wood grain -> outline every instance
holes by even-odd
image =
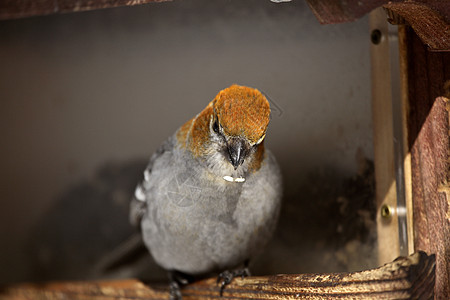
[[[12,19],[43,15],[47,15],[55,13],[64,13],[90,10],[124,6],[130,6],[154,2],[171,1],[169,0],[77,0],[73,1],[69,0],[2,0],[0,3],[0,20]]]
[[[407,60],[408,100],[409,110],[407,123],[408,131],[408,145],[411,152],[412,191],[414,213],[414,238],[415,250],[421,250],[436,254],[437,265],[436,270],[436,299],[447,299],[450,294],[450,214],[449,193],[450,167],[449,158],[450,148],[448,98],[449,94],[446,88],[449,84],[450,76],[450,52],[431,52],[411,28],[407,26],[406,31],[407,47],[406,52]]]
[[[343,299],[347,298],[358,299],[432,299],[433,295],[435,264],[435,257],[422,252],[400,258],[379,268],[360,272],[346,273],[280,275],[257,277],[237,278],[224,290],[223,299]],[[167,286],[161,285],[147,285],[135,279],[117,281],[77,282],[57,282],[41,284],[20,284],[3,288],[0,292],[0,299],[167,299],[169,295]],[[219,299],[219,287],[216,282],[216,278],[210,278],[188,285],[182,289],[183,299]]]

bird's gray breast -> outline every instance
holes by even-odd
[[[273,171],[270,164],[265,164],[260,173],[248,177],[245,182],[229,182],[211,173],[199,164],[194,164],[192,160],[178,159],[171,153],[166,153],[155,161],[152,173],[148,181],[146,190],[147,214],[142,221],[144,240],[157,263],[167,269],[173,269],[194,274],[204,273],[233,266],[241,262],[261,247],[270,236],[278,213],[279,203],[278,173]],[[272,172],[275,176],[275,185],[269,184]]]
[[[204,221],[209,220],[220,221],[226,224],[232,225],[235,221],[233,216],[242,192],[243,184],[235,183],[227,183],[224,179],[207,172],[206,172],[198,166],[188,169],[178,168],[170,177],[167,184],[160,186],[159,194],[163,195],[164,207],[170,207],[181,214],[189,214],[190,218],[198,218]],[[189,220],[190,224],[196,220]]]

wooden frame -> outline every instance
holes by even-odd
[[[373,270],[344,274],[318,274],[284,275],[238,279],[228,287],[225,297],[258,297],[268,299],[279,297],[301,297],[319,299],[331,297],[372,297],[375,291],[379,297],[432,297],[434,292],[437,299],[445,299],[450,293],[450,214],[449,123],[450,99],[450,51],[445,34],[450,32],[448,24],[435,10],[424,3],[409,3],[388,3],[385,7],[392,22],[399,26],[397,34],[386,22],[386,14],[380,9],[371,14],[371,31],[379,42],[372,44],[373,86],[373,111],[378,214],[377,219],[380,263],[388,262],[400,255],[404,255],[423,250],[437,255],[416,254]],[[118,298],[167,297],[167,291],[157,287],[148,287],[135,280],[118,282],[53,283],[41,285],[20,285],[7,287],[0,291],[0,298],[27,298],[31,299],[64,296],[82,298],[114,297]],[[6,19],[62,12],[68,12],[151,2],[151,0],[128,1],[124,0],[76,1],[26,1],[6,1],[0,5],[0,19]],[[218,288],[213,278],[189,286],[183,291],[187,297],[218,297]],[[420,10],[421,14],[417,19],[411,12],[406,19],[398,15],[409,6],[412,12]],[[436,258],[436,284],[433,292],[435,265]],[[431,25],[433,34],[427,36],[427,30]],[[407,237],[405,245],[400,236]],[[396,38],[400,47],[395,50]],[[431,49],[444,51],[434,53]],[[424,39],[431,48],[424,44]],[[346,7],[335,5],[340,9]]]
[[[450,52],[433,52],[428,49],[410,27],[406,26],[403,31],[405,41],[403,50],[407,63],[407,69],[408,113],[407,117],[408,149],[411,154],[411,179],[414,220],[414,247],[416,251],[420,250],[436,254],[436,284],[435,291],[437,299],[446,299],[450,294],[450,202],[450,161],[449,114]]]
[[[435,292],[437,299],[446,299],[450,293],[450,256],[450,227],[449,204],[450,178],[449,157],[450,151],[449,124],[450,70],[450,51],[433,51],[423,43],[411,26],[402,18],[388,8],[387,12],[391,23],[398,25],[398,33],[389,32],[387,23],[381,20],[384,14],[380,9],[371,14],[371,30],[379,29],[382,37],[377,45],[372,45],[374,135],[377,204],[380,210],[377,217],[379,256],[379,261],[383,263],[397,256],[421,250],[436,254],[437,263]],[[390,50],[389,40],[398,40],[398,54]],[[403,214],[406,221],[405,230],[401,232],[402,227],[399,221]],[[404,197],[404,211],[398,207],[399,197]],[[402,249],[401,244],[402,237],[407,239],[407,249]],[[385,207],[390,209],[388,218],[382,216]],[[396,151],[395,141],[402,147],[401,151]],[[400,60],[396,69],[396,54]]]

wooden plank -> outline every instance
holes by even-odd
[[[2,0],[0,3],[0,20],[20,18],[57,13],[64,13],[90,10],[123,6],[130,6],[154,2],[171,1],[169,0],[93,0],[45,0]]]
[[[397,214],[395,213],[397,208],[396,183],[396,179],[394,165],[394,144],[392,100],[391,71],[389,56],[388,25],[386,18],[386,13],[381,9],[376,9],[369,15],[369,23],[372,35],[378,30],[380,34],[379,40],[375,40],[372,36],[371,55],[372,102],[373,136],[376,191],[375,190],[376,206],[378,211],[376,216],[378,241],[378,260],[381,265],[388,262],[400,255],[398,224]],[[391,208],[389,216],[380,213],[382,206]]]
[[[370,1],[348,0],[344,1],[340,0],[307,0],[307,2],[314,14],[321,24],[341,23],[346,22],[354,21],[365,15],[365,14],[389,1],[387,0],[374,0]]]
[[[432,253],[436,253],[437,262],[435,291],[437,299],[446,299],[450,292],[450,234],[449,195],[448,191],[450,178],[449,158],[450,146],[448,101],[449,93],[445,86],[450,86],[450,52],[430,52],[411,28],[406,27],[407,54],[408,98],[409,111],[407,124],[408,128],[408,145],[411,151],[412,193],[414,212],[414,242],[416,250],[422,250]]]
[[[391,12],[401,16],[403,20],[412,27],[423,42],[428,45],[431,49],[438,51],[450,51],[450,39],[448,38],[450,35],[450,5],[444,1],[402,1],[398,2],[390,1],[390,2],[382,6]]]
[[[450,51],[450,40],[448,37],[450,34],[450,6],[447,1],[425,0],[416,1],[404,0],[396,0],[392,1],[386,0],[358,1],[360,0],[306,0],[319,22],[323,24],[338,23],[354,21],[376,8],[382,6],[391,12],[395,13],[413,27],[423,42],[436,51]]]
[[[379,268],[360,272],[320,274],[280,275],[258,277],[236,278],[224,291],[223,298],[230,299],[337,299],[341,298],[364,299],[433,299],[435,260],[434,256],[429,256],[422,252],[400,258]],[[22,284],[6,287],[0,290],[0,299],[167,299],[169,295],[167,286],[147,285],[137,280],[132,279],[119,281],[75,282],[59,282],[40,284]],[[216,278],[210,278],[188,285],[182,289],[183,299],[214,299],[219,298],[219,286],[216,282]]]

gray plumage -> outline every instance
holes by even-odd
[[[180,142],[176,133],[164,143],[152,157],[149,165],[144,173],[144,180],[138,185],[131,207],[131,221],[141,226],[143,238],[155,261],[166,270],[174,270],[193,275],[207,274],[233,268],[252,258],[261,251],[272,235],[276,224],[280,208],[282,183],[280,171],[277,163],[271,152],[265,149],[259,169],[249,171],[253,153],[250,149],[247,159],[237,168],[230,163],[230,157],[219,150],[227,143],[217,138],[217,134],[211,130],[210,137],[212,141],[208,150],[200,157],[196,156]],[[225,180],[224,176],[230,178],[239,179],[233,182]]]

